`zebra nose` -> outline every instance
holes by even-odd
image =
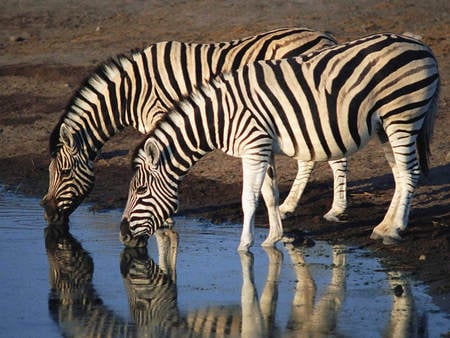
[[[48,202],[47,195],[45,195],[40,201],[39,203],[41,207],[45,207]]]
[[[132,238],[131,235],[131,233],[129,227],[129,223],[127,219],[125,218],[123,219],[122,220],[120,226],[120,240],[124,243],[130,242]]]
[[[48,221],[50,223],[54,223],[58,221],[60,216],[58,212],[56,204],[56,200],[53,198],[49,199],[45,197],[41,200],[40,204],[44,209],[44,219]]]

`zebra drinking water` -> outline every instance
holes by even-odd
[[[407,227],[410,204],[421,170],[426,173],[428,169],[429,144],[436,112],[439,87],[439,78],[437,62],[430,49],[421,42],[409,37],[392,34],[377,34],[295,58],[255,62],[233,72],[219,76],[207,85],[201,87],[166,116],[136,150],[133,160],[134,174],[130,184],[128,200],[123,214],[120,236],[125,245],[133,246],[140,245],[178,208],[178,185],[190,168],[207,153],[219,149],[229,155],[242,158],[243,168],[242,206],[244,215],[242,234],[238,250],[246,252],[253,242],[254,217],[258,199],[261,192],[267,208],[270,228],[268,236],[262,245],[271,246],[281,239],[283,231],[279,209],[278,192],[273,154],[280,153],[302,161],[323,161],[345,157],[364,147],[375,132],[378,136],[394,175],[395,193],[384,219],[374,228],[371,237],[389,244],[401,239],[400,233]]]
[[[104,64],[91,76],[74,96],[65,112],[51,134],[50,141],[51,161],[49,167],[49,188],[41,203],[45,209],[45,218],[52,224],[67,223],[68,218],[94,186],[93,163],[104,143],[127,126],[131,126],[143,134],[152,130],[159,119],[194,89],[217,74],[235,69],[245,64],[258,60],[295,56],[335,44],[335,40],[328,34],[304,28],[283,28],[235,41],[212,44],[203,44],[172,42],[157,43],[128,57],[121,56]],[[332,208],[326,215],[329,219],[335,219],[346,209],[345,193],[345,159],[344,162],[331,163],[337,181],[335,197]],[[299,171],[291,192],[284,206],[285,214],[294,209],[312,170],[312,164],[299,163]]]

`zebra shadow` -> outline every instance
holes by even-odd
[[[156,232],[159,258],[158,264],[149,256],[146,248],[125,248],[120,255],[120,269],[128,298],[131,320],[126,320],[106,307],[92,284],[94,265],[91,256],[83,248],[80,242],[66,230],[48,227],[44,233],[50,269],[49,280],[50,285],[49,310],[52,317],[58,325],[63,336],[80,337],[105,336],[120,337],[313,337],[324,337],[334,334],[338,323],[339,314],[346,295],[346,248],[342,245],[333,246],[331,261],[331,279],[324,291],[318,292],[304,253],[305,248],[286,243],[284,252],[288,254],[296,279],[296,283],[286,327],[277,326],[275,321],[277,308],[280,277],[284,256],[282,251],[275,248],[265,249],[268,258],[267,275],[260,297],[255,285],[254,270],[254,255],[250,252],[240,253],[242,275],[241,304],[202,307],[182,313],[178,306],[178,292],[176,278],[176,258],[178,250],[178,233],[167,228]],[[412,293],[407,280],[399,272],[388,273],[388,280],[393,291],[393,302],[390,318],[385,328],[386,336],[405,337],[415,337],[420,324],[417,320]]]

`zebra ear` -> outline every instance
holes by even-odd
[[[160,155],[160,151],[158,147],[156,142],[151,138],[150,138],[148,139],[147,139],[144,145],[144,151],[147,156],[149,163],[154,166],[158,163]]]
[[[68,126],[64,124],[62,124],[60,128],[60,136],[63,144],[71,148],[75,148],[76,146],[76,142]]]

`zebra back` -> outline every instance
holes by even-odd
[[[318,161],[337,159],[352,153],[363,146],[374,131],[381,127],[389,128],[398,123],[406,124],[418,122],[417,134],[422,128],[425,117],[428,122],[426,130],[431,130],[431,123],[436,118],[429,111],[436,101],[439,87],[439,75],[436,60],[430,50],[421,42],[408,37],[391,34],[377,34],[295,58],[261,61],[246,65],[237,71],[220,75],[207,85],[201,87],[169,114],[148,138],[154,137],[164,143],[171,143],[174,150],[186,151],[189,155],[181,155],[178,164],[193,165],[187,157],[192,156],[193,162],[202,152],[218,148],[231,155],[243,156],[243,143],[254,145],[252,138],[245,135],[245,131],[240,131],[238,124],[244,120],[253,121],[258,132],[266,135],[274,141],[270,146],[273,150],[301,160]],[[145,145],[145,140],[140,146],[141,151]],[[186,132],[189,127],[193,133]]]
[[[152,44],[144,50],[135,52],[129,56],[119,55],[102,65],[84,81],[81,87],[73,97],[50,137],[50,153],[54,156],[61,144],[60,128],[62,124],[68,125],[76,134],[80,134],[79,142],[85,143],[96,153],[106,141],[118,131],[129,125],[144,133],[148,133],[157,121],[178,102],[198,87],[218,74],[239,68],[245,64],[259,60],[287,57],[334,45],[335,41],[331,35],[305,28],[283,28],[238,40],[218,43],[204,44],[169,41]]]

